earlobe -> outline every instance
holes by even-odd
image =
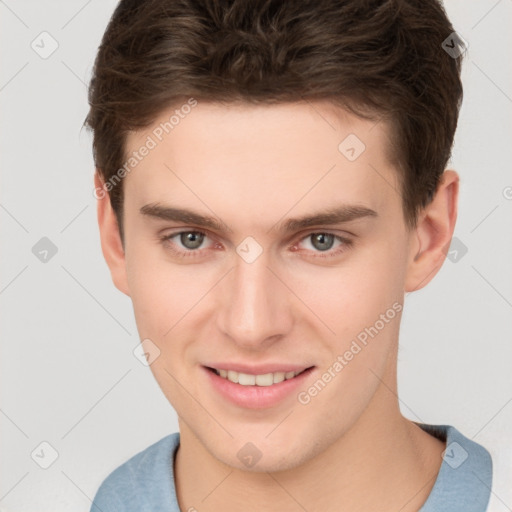
[[[423,288],[437,273],[441,267],[446,257],[446,250],[451,241],[456,222],[459,185],[459,176],[454,170],[446,170],[442,176],[436,193],[430,204],[426,206],[419,216],[417,226],[411,235],[412,239],[409,262],[406,278],[405,287],[406,292],[414,291]]]
[[[117,220],[115,213],[111,206],[110,197],[104,187],[103,181],[97,170],[94,177],[97,202],[97,213],[102,252],[111,274],[112,279],[116,287],[122,292],[130,296],[127,278],[125,254],[122,243]]]

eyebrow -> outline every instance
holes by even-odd
[[[275,231],[287,233],[310,227],[317,225],[331,225],[343,223],[366,217],[378,217],[377,212],[364,206],[356,205],[341,205],[341,206],[320,211],[312,214],[297,218],[290,218],[283,222],[276,223],[269,231]],[[140,213],[145,216],[170,221],[182,222],[200,227],[222,232],[228,232],[232,234],[233,230],[217,217],[206,216],[188,209],[170,207],[162,205],[159,203],[151,203],[140,208]]]

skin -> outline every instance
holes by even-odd
[[[124,250],[108,195],[97,202],[102,249],[116,287],[132,299],[140,339],[150,338],[162,353],[149,367],[178,416],[181,440],[174,467],[180,509],[207,511],[263,510],[298,511],[417,511],[428,497],[440,467],[444,444],[401,415],[398,405],[396,374],[400,312],[308,403],[301,405],[295,392],[273,408],[243,409],[220,397],[207,381],[202,365],[218,360],[253,363],[282,362],[316,366],[301,390],[306,390],[348,349],[355,338],[395,304],[403,304],[405,293],[424,287],[441,268],[457,216],[458,174],[447,169],[433,201],[421,212],[416,227],[409,231],[404,221],[397,170],[386,159],[389,137],[387,124],[363,120],[323,101],[270,106],[226,105],[200,102],[124,179]],[[318,225],[285,235],[271,228],[291,217],[300,217],[343,204],[366,206],[378,214],[335,225]],[[155,203],[190,209],[219,219],[231,232],[208,231],[193,224],[157,219],[139,213],[142,206]],[[353,163],[337,150],[339,143],[354,133],[367,147]],[[207,234],[199,249],[187,249],[177,236],[164,244],[160,237],[189,230]],[[248,235],[254,238],[264,251],[253,263],[247,263],[235,250]],[[149,129],[129,133],[127,153],[140,147],[157,124],[169,118],[175,107],[164,112]],[[248,469],[236,455],[247,442],[253,443],[263,455],[256,465]],[[334,240],[332,248],[322,252],[309,235],[321,232],[349,238],[351,245]],[[195,257],[178,257],[172,250],[196,251]],[[103,186],[97,174],[94,185]]]

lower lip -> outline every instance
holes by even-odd
[[[314,367],[309,368],[295,377],[270,386],[263,386],[251,385],[247,386],[232,382],[227,379],[221,377],[214,372],[205,367],[203,367],[214,389],[222,396],[238,406],[253,409],[261,409],[275,406],[299,388],[304,385],[305,381],[314,369]]]

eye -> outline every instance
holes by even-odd
[[[313,232],[303,237],[290,248],[294,253],[303,241],[308,241],[310,247],[305,249],[308,252],[313,252],[313,258],[328,258],[336,256],[340,254],[352,246],[352,240],[329,232]],[[169,234],[164,236],[160,239],[164,246],[180,257],[197,257],[202,255],[201,247],[205,240],[209,238],[207,234],[203,232],[195,230],[189,230]],[[221,244],[213,243],[213,247],[217,248],[221,248]],[[335,245],[336,249],[332,250]]]
[[[323,252],[329,250],[333,247],[335,240],[335,235],[328,233],[313,233],[309,235],[303,240],[311,241],[311,245],[315,248]]]
[[[293,251],[302,241],[307,241],[312,249],[307,249],[320,254],[315,254],[314,257],[319,257],[323,258],[337,256],[352,246],[352,240],[327,232],[313,232],[315,233],[310,233],[299,241],[299,244],[294,244]],[[331,250],[337,241],[338,243],[335,250]],[[325,255],[321,253],[326,253]]]
[[[199,249],[207,236],[204,232],[193,230],[183,231],[167,235],[161,238],[163,244],[180,257],[194,257],[200,254]],[[176,242],[171,241],[176,238],[184,249],[176,248]]]

